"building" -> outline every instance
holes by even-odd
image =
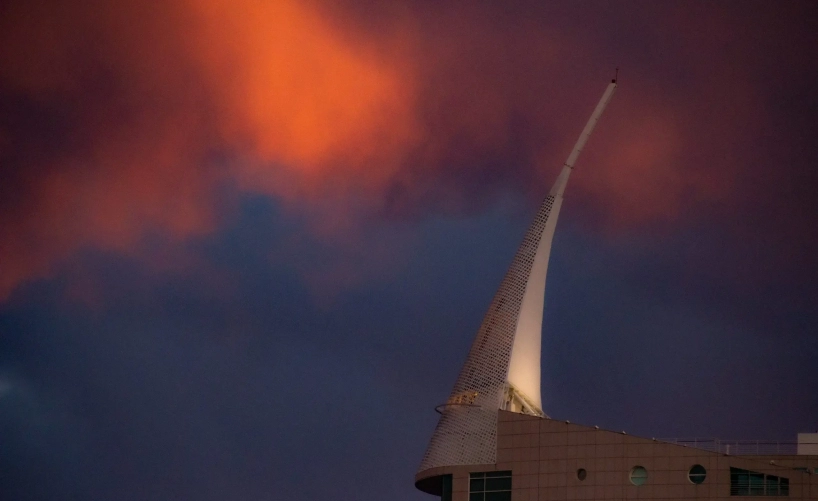
[[[416,488],[447,501],[646,500],[721,499],[771,497],[818,500],[818,434],[800,434],[798,444],[724,443],[715,440],[686,442],[649,439],[551,419],[543,412],[540,388],[541,335],[545,285],[551,245],[567,182],[575,163],[617,86],[615,78],[606,90],[538,212],[491,303],[447,402],[437,408],[441,416],[415,478]]]

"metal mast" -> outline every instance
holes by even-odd
[[[496,463],[496,432],[497,414],[500,409],[543,417],[540,383],[541,336],[546,274],[554,232],[567,182],[574,165],[617,86],[615,78],[608,86],[577,141],[548,195],[542,203],[490,305],[447,403],[438,407],[441,416],[418,471],[443,466]]]

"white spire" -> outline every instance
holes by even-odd
[[[542,413],[540,382],[541,339],[545,285],[547,270],[553,237],[567,182],[574,165],[611,97],[616,87],[616,82],[610,83],[571,152],[540,211],[538,218],[542,215],[547,219],[539,239],[539,244],[535,253],[520,307],[512,348],[507,380],[511,387],[532,403]],[[522,410],[520,406],[509,401],[503,409],[515,411]],[[550,201],[550,210],[544,214],[543,210]]]
[[[566,186],[568,178],[572,169],[598,121],[611,98],[617,86],[616,80],[613,80],[608,86],[578,139],[571,153],[565,163],[558,177],[549,194],[550,195],[562,197]]]
[[[420,466],[420,471],[442,466],[473,464],[492,464],[496,462],[496,430],[497,412],[501,409],[543,416],[540,383],[541,336],[545,281],[553,236],[567,181],[573,166],[616,88],[615,79],[608,86],[562,169],[553,187],[543,202],[489,308],[447,403],[439,407],[442,414]]]

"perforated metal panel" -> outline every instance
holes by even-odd
[[[505,392],[510,357],[522,301],[536,254],[555,200],[554,195],[549,195],[543,202],[496,294],[493,299],[447,403],[442,409],[442,414],[420,466],[420,470],[441,466],[468,464],[493,464],[496,458],[496,427],[498,411]]]
[[[540,395],[526,395],[509,382],[509,368],[524,299],[535,261],[539,259],[536,277],[532,282],[532,290],[545,286],[545,273],[550,252],[550,247],[565,188],[574,164],[616,88],[615,79],[607,88],[576,143],[553,187],[541,205],[534,221],[528,230],[487,312],[446,405],[441,406],[442,414],[420,466],[420,471],[443,466],[479,464],[492,464],[496,462],[497,424],[498,409],[516,399],[520,405],[515,411],[542,415],[542,410],[537,407]],[[533,309],[542,307],[541,297],[528,301],[525,314],[531,328],[536,324],[536,331],[526,330],[529,344],[522,344],[519,352],[524,353],[529,346],[539,347],[540,317],[532,316]],[[526,367],[522,383],[528,383],[532,377],[539,380],[539,352],[536,361],[515,355],[515,368]],[[530,386],[529,390],[538,392],[539,388],[538,384]],[[517,365],[520,359],[528,365]]]

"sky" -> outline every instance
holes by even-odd
[[[519,2],[172,0],[166,2],[11,0],[0,4],[0,491],[14,500],[125,500],[432,499],[414,488],[413,475],[473,337],[527,226],[617,66],[620,85],[578,163],[566,193],[550,261],[543,332],[543,406],[555,418],[650,437],[794,440],[797,432],[818,431],[818,184],[817,9],[814,2],[587,1]]]

